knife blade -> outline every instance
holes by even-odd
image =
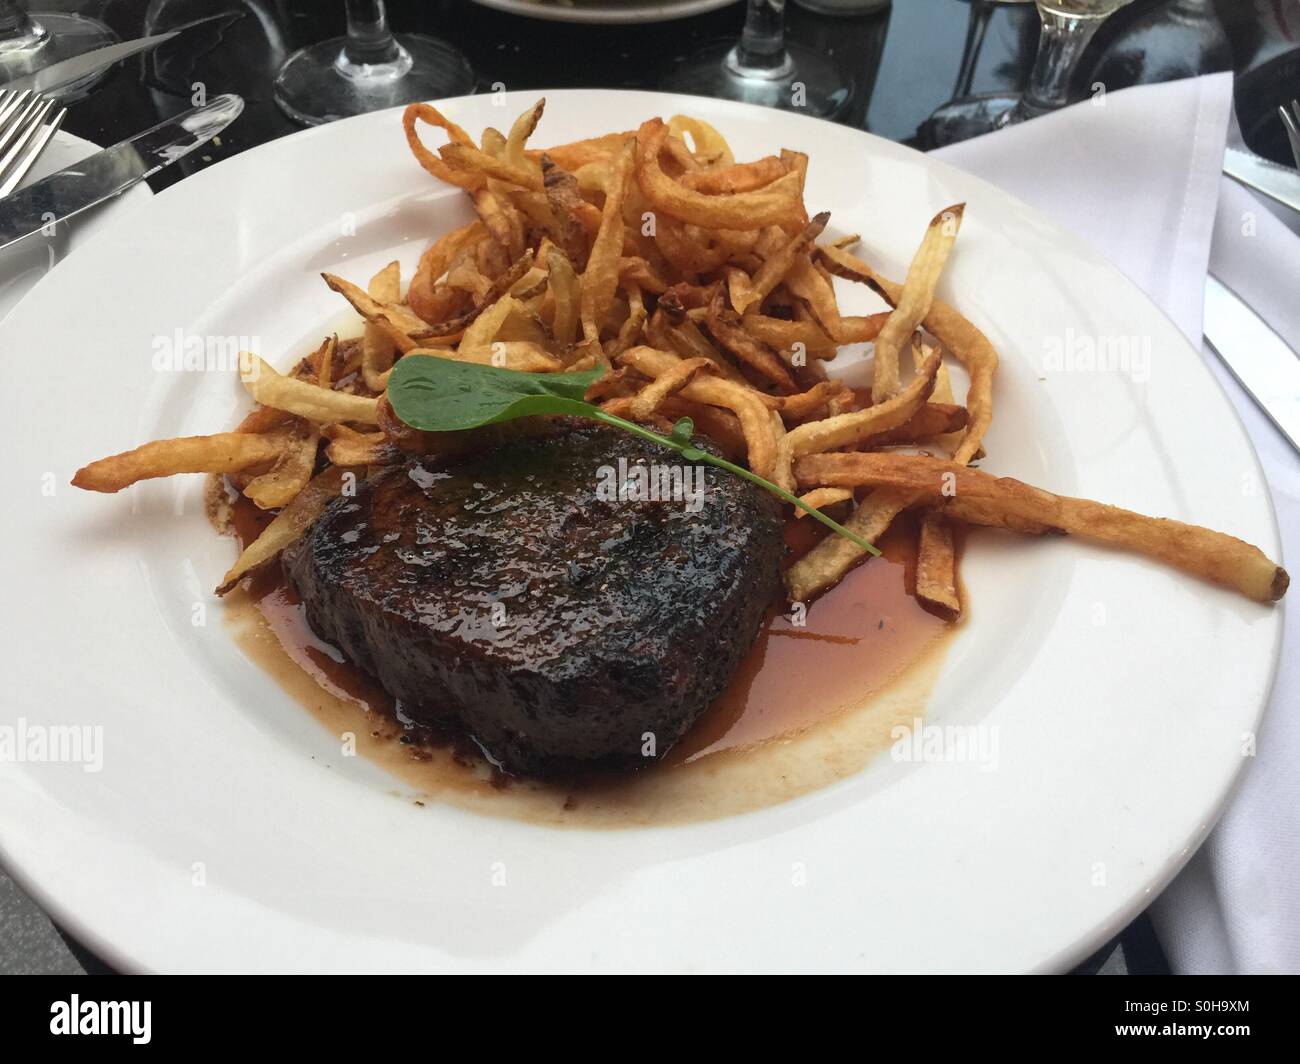
[[[1300,454],[1300,356],[1236,294],[1215,277],[1209,276],[1206,285],[1203,331],[1206,340],[1237,380],[1296,450]]]
[[[1229,147],[1225,150],[1223,172],[1242,184],[1295,211],[1300,212],[1300,173],[1236,148]]]
[[[15,79],[0,87],[17,91],[28,89],[38,92],[46,93],[75,83],[137,53],[153,48],[177,36],[182,31],[178,29],[131,41],[113,44],[54,63],[35,72]]]
[[[207,143],[233,121],[243,110],[244,102],[238,95],[226,94],[94,154],[15,193],[0,202],[0,249],[109,199]]]

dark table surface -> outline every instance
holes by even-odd
[[[343,32],[342,0],[30,0],[32,10],[74,10],[98,16],[126,40],[176,27],[226,11],[233,17],[191,31],[147,57],[123,62],[89,97],[71,106],[65,129],[100,144],[114,143],[190,106],[195,93],[235,92],[246,98],[246,111],[213,148],[166,169],[150,181],[156,191],[228,156],[296,131],[273,103],[271,88],[276,69],[292,50]],[[1137,0],[1103,25],[1080,65],[1074,92],[1081,98],[1098,82],[1111,89],[1229,69],[1237,74],[1237,114],[1249,144],[1263,155],[1290,162],[1275,106],[1300,88],[1300,0]],[[481,90],[574,87],[655,88],[670,63],[713,39],[737,36],[744,12],[739,3],[690,19],[632,26],[583,26],[504,14],[463,0],[389,0],[393,28],[434,34],[453,41],[470,57]],[[895,0],[890,9],[869,16],[831,17],[789,4],[789,36],[835,58],[852,89],[843,122],[889,138],[925,146],[918,133],[929,113],[954,95],[972,5],[965,0]],[[51,927],[37,908],[0,871],[0,971],[108,971],[96,958]],[[1020,90],[1036,49],[1039,21],[1032,5],[1014,4],[995,8],[969,87],[974,92]],[[1087,974],[1160,973],[1169,970],[1145,915],[1078,970]]]

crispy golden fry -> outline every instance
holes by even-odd
[[[555,242],[564,252],[572,264],[585,266],[589,248],[589,233],[593,232],[585,219],[595,209],[581,195],[576,178],[555,164],[548,155],[543,155],[541,164],[544,177],[545,197],[552,216],[552,236]],[[594,229],[599,229],[599,219]]]
[[[539,163],[528,157],[525,150],[527,142],[535,130],[545,108],[545,99],[541,98],[530,108],[519,116],[513,124],[504,145],[502,156],[513,165],[529,171],[536,171],[538,178],[542,177]]]
[[[957,204],[942,211],[930,221],[920,246],[914,256],[894,310],[875,341],[874,370],[872,389],[873,402],[879,403],[893,396],[899,389],[899,357],[904,346],[928,314],[934,297],[934,291],[958,232],[965,204]]]
[[[686,188],[665,174],[658,159],[669,129],[661,120],[656,118],[645,122],[638,131],[636,177],[643,193],[654,208],[683,221],[712,228],[748,230],[788,221],[799,212],[799,173],[789,172],[762,189],[728,195],[712,196]]]
[[[403,115],[403,125],[408,145],[417,160],[431,175],[445,182],[470,190],[481,186],[485,182],[482,174],[454,170],[424,146],[415,128],[417,120],[442,128],[447,132],[453,143],[472,145],[472,140],[464,130],[447,119],[431,105],[416,103],[408,106]]]
[[[405,306],[390,302],[381,302],[371,297],[368,292],[356,285],[332,274],[322,273],[323,278],[332,290],[342,295],[366,321],[376,324],[388,334],[400,351],[404,352],[422,342],[426,344],[457,339],[460,333],[449,336],[437,336],[435,330]]]
[[[621,259],[619,271],[620,281],[631,281],[636,283],[638,287],[655,295],[661,295],[667,291],[668,284],[645,259],[638,256],[630,257],[625,256]]]
[[[970,417],[965,433],[954,459],[965,465],[980,451],[982,440],[992,420],[992,385],[998,362],[996,351],[983,333],[947,304],[935,299],[923,324],[965,367],[970,378],[966,404]],[[902,286],[883,277],[862,261],[842,250],[818,245],[819,256],[838,276],[870,285],[892,305],[901,299]]]
[[[465,357],[474,356],[474,360],[486,360],[491,353],[491,345],[507,320],[513,314],[522,315],[526,313],[526,308],[515,298],[507,295],[486,306],[466,329],[462,337],[457,350]]]
[[[292,414],[258,404],[249,414],[244,417],[234,431],[238,433],[253,434],[264,434],[269,433],[278,428],[288,426],[294,419]]]
[[[257,402],[321,423],[344,422],[377,423],[377,400],[332,390],[281,375],[259,357],[249,352],[240,352],[241,378],[250,394]]]
[[[543,191],[543,180],[539,169],[515,164],[504,158],[494,157],[471,144],[453,143],[444,146],[438,151],[442,161],[456,175],[475,174],[480,180],[479,184],[468,185],[461,181],[452,182],[468,188],[481,188],[489,177],[535,191]]]
[[[850,489],[825,487],[812,489],[800,496],[800,501],[807,506],[817,509],[852,499],[854,494]],[[793,516],[797,519],[807,517],[807,511],[795,507]]]
[[[676,325],[670,325],[662,301],[647,326],[646,337],[651,347],[672,352],[683,358],[705,358],[712,362],[720,375],[739,384],[746,384],[744,378],[735,365],[713,346],[694,322],[687,319]]]
[[[668,129],[671,135],[682,139],[686,135],[690,137],[693,145],[693,156],[703,166],[713,168],[725,168],[735,164],[734,156],[726,140],[718,130],[706,121],[688,115],[673,115],[668,122]]]
[[[846,336],[846,328],[841,317],[831,283],[813,264],[808,256],[801,255],[796,257],[784,279],[784,285],[791,294],[800,300],[819,329],[839,344],[860,342],[865,338],[861,335]]]
[[[857,544],[841,536],[826,536],[813,548],[787,568],[785,575],[787,593],[791,601],[807,601],[836,584],[851,567],[867,554]],[[877,490],[872,492],[843,523],[848,530],[868,542],[873,543],[886,531],[895,518],[909,503],[909,496],[895,492]]]
[[[738,417],[746,440],[750,469],[758,475],[769,478],[775,466],[777,454],[777,445],[771,412],[752,388],[720,377],[705,376],[697,378],[676,393],[686,399],[729,409]],[[682,361],[674,354],[639,345],[619,356],[620,364],[629,365],[644,376],[654,378],[671,371]]]
[[[705,242],[690,238],[683,223],[664,215],[655,219],[654,239],[657,250],[674,269],[688,276],[700,275],[720,268],[733,254],[731,248],[722,244],[710,247]]]
[[[881,447],[922,442],[960,431],[966,425],[968,418],[966,408],[952,404],[931,401],[921,405],[907,421],[895,428],[869,436],[858,445],[858,449],[871,450]],[[935,392],[939,389],[936,383]]]
[[[468,362],[527,372],[556,372],[564,368],[562,362],[535,342],[524,340],[494,340],[486,345],[468,350],[463,345],[458,349],[435,348],[427,349],[412,349],[405,357],[437,357],[455,361]]]
[[[632,417],[642,421],[656,412],[665,399],[679,391],[692,381],[700,372],[712,370],[713,363],[704,358],[696,358],[682,361],[648,383],[632,400],[630,407]]]
[[[752,280],[747,302],[742,306],[735,306],[736,311],[741,314],[759,305],[785,277],[799,257],[804,256],[824,229],[830,218],[829,212],[820,212],[800,231],[769,254]]]
[[[396,345],[386,331],[378,325],[367,322],[364,329],[362,344],[362,375],[366,386],[379,393],[385,389],[389,372],[396,353]],[[397,302],[400,298],[400,264],[394,260],[373,276],[368,287],[368,294],[381,303]]]
[[[798,345],[802,345],[803,354],[809,359],[831,359],[838,353],[838,345],[813,322],[793,321],[771,317],[752,311],[743,316],[740,323],[742,328],[755,339],[793,358]]]
[[[686,188],[714,195],[747,192],[765,187],[790,171],[787,164],[777,156],[768,156],[752,162],[717,168],[700,169],[682,175],[678,180]]]
[[[224,595],[236,586],[248,573],[277,556],[286,547],[295,542],[332,500],[338,496],[353,475],[336,466],[331,466],[315,477],[267,526],[257,538],[243,550],[233,567],[226,573],[215,593]]]
[[[470,192],[471,201],[483,224],[496,242],[505,249],[508,257],[515,258],[522,251],[522,231],[506,209],[506,204],[490,185]]]
[[[940,357],[938,351],[931,351],[909,387],[891,399],[858,411],[799,426],[789,433],[791,453],[793,457],[858,445],[872,435],[895,428],[909,421],[926,401],[932,391]]]
[[[940,513],[932,511],[923,515],[920,525],[915,576],[915,597],[930,609],[949,620],[956,620],[961,616],[962,606],[957,587],[955,541],[952,523]]]
[[[286,439],[283,433],[260,435],[238,432],[227,432],[213,435],[186,437],[149,442],[127,452],[95,461],[77,471],[72,481],[73,486],[92,491],[114,493],[138,481],[169,476],[180,473],[231,473],[275,462],[286,449]]]
[[[943,514],[969,523],[1035,533],[1046,531],[1066,533],[1140,553],[1214,582],[1261,602],[1280,600],[1289,585],[1289,574],[1255,547],[1229,535],[1168,519],[1150,517],[1094,501],[1058,496],[1010,478],[998,478],[950,461],[911,455],[854,453],[809,455],[795,462],[796,477],[800,482],[834,486],[870,486],[904,492],[943,508]]]
[[[385,432],[360,433],[343,425],[336,424],[321,427],[320,433],[329,441],[325,455],[334,466],[353,467],[386,464],[397,459],[399,450],[390,442]]]
[[[738,266],[724,266],[723,271],[726,282],[727,297],[733,311],[738,314],[743,313],[744,309],[754,300],[754,294],[750,276],[744,269]]]
[[[242,489],[244,495],[261,509],[277,509],[287,504],[299,493],[312,477],[317,459],[320,436],[319,428],[310,422],[300,419],[294,431],[285,435],[284,449],[270,470],[253,478]]]
[[[541,150],[529,149],[526,153],[528,157],[539,161],[543,154],[548,155],[558,166],[576,175],[585,167],[601,165],[617,155],[626,141],[636,135],[634,129],[623,132],[607,134]]]
[[[819,411],[826,410],[836,398],[846,396],[851,402],[853,398],[851,391],[842,381],[821,381],[804,391],[788,396],[764,396],[764,400],[774,409],[778,411],[786,421],[795,422],[804,421]]]
[[[636,142],[629,139],[617,157],[611,187],[602,212],[602,219],[582,277],[581,300],[581,319],[584,338],[589,342],[598,342],[601,325],[605,319],[618,286],[619,272],[624,236],[622,209],[635,158]]]
[[[557,343],[564,347],[571,345],[576,339],[579,323],[581,300],[581,282],[568,258],[559,248],[551,247],[547,259],[550,289],[554,296],[554,312],[552,322],[552,332]]]
[[[709,304],[706,322],[709,332],[717,343],[740,361],[746,364],[781,390],[788,393],[794,392],[796,387],[788,369],[772,349],[753,337],[742,328],[739,319],[729,307],[722,287],[718,286]]]
[[[714,441],[726,457],[733,461],[742,462],[746,460],[747,446],[740,421],[733,412],[727,409],[681,398],[679,395],[670,397],[660,404],[658,411],[674,423],[682,417],[691,417],[698,432]]]
[[[647,310],[639,285],[629,278],[621,282],[627,297],[629,310],[628,315],[619,328],[618,336],[605,345],[606,357],[612,357],[636,344],[642,337],[647,318]]]

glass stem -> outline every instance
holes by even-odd
[[[384,0],[346,0],[347,34],[344,48],[343,63],[347,66],[377,66],[398,62],[403,52],[389,29]]]
[[[747,0],[747,14],[740,41],[728,56],[728,64],[734,72],[743,76],[774,78],[788,74],[791,62],[785,47],[785,0]]]
[[[1035,117],[1065,106],[1069,101],[1070,82],[1085,48],[1104,19],[1075,17],[1047,10],[1040,3],[1039,10],[1042,21],[1042,31],[1034,65],[1028,86],[1018,108],[1027,117]]]

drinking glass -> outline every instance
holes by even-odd
[[[278,105],[291,119],[311,126],[345,117],[404,104],[466,94],[474,88],[474,76],[468,61],[454,46],[435,38],[413,34],[393,35],[389,29],[384,0],[345,0],[348,34],[300,49],[286,60],[275,78],[274,93]]]
[[[841,113],[851,97],[852,80],[829,56],[785,39],[785,0],[747,0],[747,14],[739,42],[717,42],[677,62],[662,79],[662,88],[684,93],[737,100],[828,118]]]
[[[0,0],[0,84],[27,75],[52,64],[116,42],[118,38],[108,27],[94,19],[73,13],[29,13],[12,0]],[[59,95],[83,87],[105,75],[103,71],[84,79],[73,85],[60,86]]]
[[[962,97],[938,108],[925,123],[925,138],[932,147],[953,143],[1041,115],[1068,104],[1071,78],[1087,45],[1104,20],[1132,0],[1036,0],[1042,26],[1038,49],[1028,85],[1023,95],[993,94]],[[1030,0],[997,0],[1002,3],[1025,2]]]

